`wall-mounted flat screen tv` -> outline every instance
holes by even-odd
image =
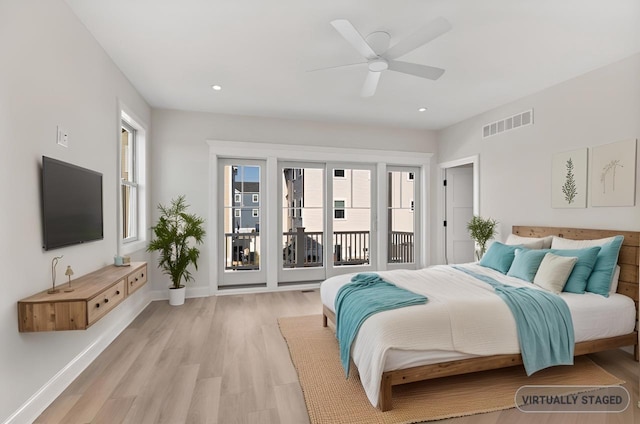
[[[48,250],[96,240],[103,239],[103,190],[101,173],[43,156],[42,161],[42,190],[43,236],[43,249]]]

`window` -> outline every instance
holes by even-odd
[[[412,200],[414,199],[410,200],[410,209],[412,213],[414,210],[414,200]]]
[[[334,218],[337,219],[346,219],[345,206],[345,201],[343,200],[334,200]]]
[[[234,202],[238,204],[240,204],[242,199],[241,194],[237,194],[237,192],[234,196]]]
[[[259,212],[258,209],[252,209],[252,217],[257,217],[259,216]]]
[[[296,212],[296,199],[292,199],[291,203],[291,207],[290,216],[294,218],[297,217]]]
[[[344,169],[334,169],[334,177],[337,178],[344,178],[346,177]]]
[[[123,120],[121,127],[120,152],[120,174],[121,196],[121,235],[123,243],[127,243],[138,240],[138,184],[136,160],[136,137],[137,131],[129,124]]]
[[[408,172],[407,175],[408,182],[409,181],[413,181],[414,179],[414,175],[416,175],[412,172]]]
[[[259,201],[259,195],[257,194],[253,194],[252,197],[252,202],[254,203],[258,203]]]
[[[241,217],[241,210],[239,209],[235,209],[234,214],[235,217]]]

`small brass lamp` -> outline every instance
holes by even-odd
[[[71,292],[75,289],[71,288],[71,276],[75,274],[70,266],[67,266],[67,268],[65,272],[65,275],[68,276],[68,288],[63,291],[67,292]]]

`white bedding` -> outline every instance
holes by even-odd
[[[363,386],[372,405],[377,405],[381,372],[466,358],[475,356],[518,353],[519,349],[514,319],[505,303],[495,294],[490,286],[448,266],[436,266],[420,270],[399,270],[378,272],[382,277],[399,286],[428,297],[429,301],[425,304],[375,314],[364,322],[352,346],[352,357],[359,371]],[[633,331],[635,324],[635,305],[631,299],[622,295],[613,295],[608,298],[590,293],[583,294],[561,293],[569,308],[573,319],[576,342],[627,334]],[[353,274],[331,277],[321,284],[321,298],[324,305],[334,312],[334,300],[339,288],[348,283]],[[538,288],[531,284],[475,264],[465,264],[475,272],[488,275],[505,284]]]

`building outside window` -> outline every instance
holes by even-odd
[[[346,219],[345,202],[344,200],[334,200],[334,218],[337,219]]]

